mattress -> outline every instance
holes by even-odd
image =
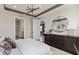
[[[27,55],[44,55],[48,54],[50,50],[49,46],[45,44],[40,42],[33,39],[20,39],[15,41],[19,49],[20,53],[20,54]]]

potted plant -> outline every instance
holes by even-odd
[[[49,33],[51,34],[53,30],[54,29],[49,29]]]

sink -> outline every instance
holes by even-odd
[[[54,32],[53,30],[52,34],[61,35],[68,35],[67,31],[61,32]]]

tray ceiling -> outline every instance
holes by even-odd
[[[30,4],[5,4],[5,8],[6,7],[13,10],[26,13],[28,14],[28,10],[26,10],[28,5],[32,5]],[[57,4],[33,4],[33,7],[36,8],[37,7],[41,7],[33,12],[34,15],[32,16],[34,16],[38,15],[43,12],[56,5]],[[29,15],[32,15],[32,13],[29,13]]]

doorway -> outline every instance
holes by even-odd
[[[41,36],[42,37],[45,30],[45,25],[44,21],[43,21],[39,19],[33,19],[33,39],[35,39],[39,41],[40,41]]]
[[[24,19],[19,18],[15,18],[15,39],[24,39]]]
[[[45,31],[45,22],[44,21],[40,21],[40,34],[42,37]]]

